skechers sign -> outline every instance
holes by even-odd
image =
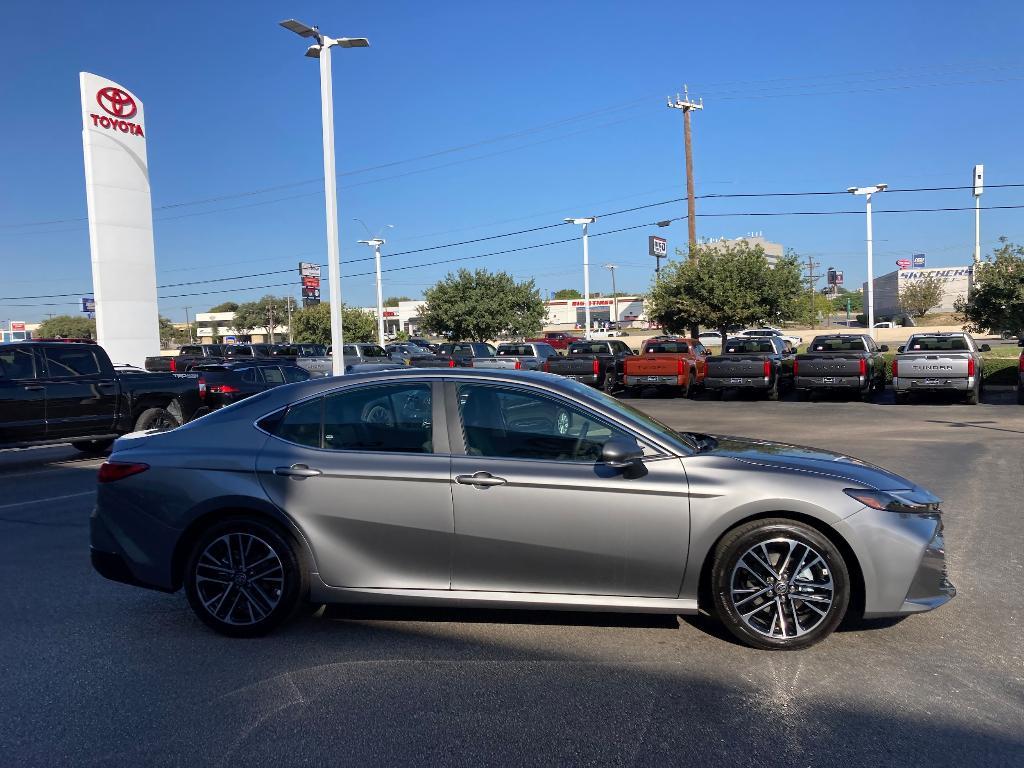
[[[104,115],[91,113],[89,115],[95,127],[118,131],[145,138],[142,125],[128,120],[136,115],[138,109],[134,98],[122,89],[111,86],[98,89],[96,96],[96,101],[100,108],[108,114]]]

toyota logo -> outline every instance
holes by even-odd
[[[97,93],[96,98],[97,102],[102,109],[114,117],[123,118],[131,118],[137,113],[137,106],[131,95],[119,88],[110,86],[100,89]]]

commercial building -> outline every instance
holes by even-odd
[[[763,236],[763,232],[752,232],[744,236],[730,239],[724,237],[700,240],[699,244],[707,248],[724,250],[729,247],[735,246],[745,242],[751,247],[760,246],[764,252],[770,266],[775,266],[778,260],[783,257],[785,250],[783,245],[769,241]]]
[[[9,320],[0,325],[0,342],[24,341],[32,338],[38,334],[36,333],[40,324],[36,323],[28,323],[20,321]]]
[[[197,343],[233,344],[238,343],[261,343],[270,341],[270,335],[266,327],[257,327],[241,333],[233,327],[234,312],[195,313]],[[275,325],[273,330],[275,341],[283,341],[287,340],[288,329],[287,325]]]
[[[875,278],[873,282],[874,291],[875,317],[894,315],[901,312],[899,296],[904,287],[936,275],[943,282],[943,292],[940,304],[932,312],[953,312],[956,300],[961,297],[967,298],[973,287],[974,265],[963,266],[897,270]],[[866,295],[867,282],[863,282],[863,290]]]

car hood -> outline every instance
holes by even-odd
[[[879,490],[920,489],[917,485],[906,479],[882,468],[852,457],[841,454],[808,447],[729,436],[712,436],[714,443],[700,455],[719,456],[787,471],[824,475],[847,480],[860,487],[867,487]]]

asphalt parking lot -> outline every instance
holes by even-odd
[[[802,443],[849,453],[909,476],[944,497],[950,573],[960,595],[938,612],[907,619],[854,624],[810,650],[792,653],[757,652],[734,644],[711,619],[598,614],[329,608],[262,640],[229,640],[209,632],[188,611],[184,598],[117,585],[94,575],[89,564],[87,521],[98,460],[82,459],[70,447],[0,452],[0,669],[0,765],[443,765],[466,764],[555,765],[1024,765],[1024,412],[1008,390],[987,393],[985,405],[892,405],[891,392],[877,404],[642,399],[633,402],[674,427]]]

